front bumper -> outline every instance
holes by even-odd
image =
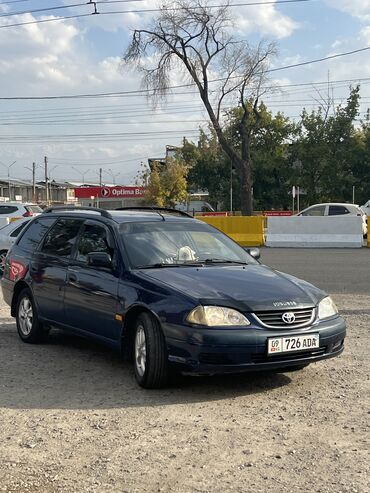
[[[179,370],[190,373],[201,374],[235,373],[247,371],[272,370],[304,365],[320,360],[337,356],[343,352],[346,333],[346,324],[340,316],[330,320],[320,322],[303,329],[289,330],[282,330],[264,329],[259,327],[242,329],[217,329],[171,326],[167,325],[163,327],[165,333],[170,363],[176,366]],[[320,347],[310,351],[301,351],[271,355],[267,355],[267,338],[272,337],[303,335],[317,332],[320,336]]]

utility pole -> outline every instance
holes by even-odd
[[[96,202],[98,208],[100,204],[99,203],[99,194],[101,193],[102,183],[102,168],[100,168],[99,171],[99,186],[100,188],[97,194],[97,198]]]
[[[35,204],[36,200],[36,164],[34,161],[32,164],[32,174],[33,192],[33,196],[32,200]]]
[[[49,204],[49,196],[48,179],[48,163],[47,156],[44,157],[45,176],[45,180],[46,198],[46,202],[48,206]]]
[[[233,170],[232,163],[231,161],[230,170],[230,212],[232,216],[233,214],[232,215],[233,208]]]

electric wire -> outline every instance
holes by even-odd
[[[145,13],[161,12],[164,9],[130,9],[132,10],[110,11],[102,11],[100,12],[96,11],[84,14],[79,14],[68,16],[63,16],[46,19],[39,19],[32,21],[21,22],[10,24],[0,26],[0,29],[5,28],[17,27],[26,25],[60,21],[79,18],[94,15],[113,15],[122,14]],[[211,5],[207,7],[210,8],[235,7],[246,6],[254,6],[270,4],[283,4],[304,3],[316,0],[275,0],[277,1],[255,2],[244,3]],[[95,5],[100,4],[107,5],[113,2],[88,2],[89,3],[67,6],[69,5],[57,7],[60,8],[72,8],[78,6],[86,5],[94,7]],[[42,11],[53,10],[51,9],[39,9],[36,11],[25,11],[13,13],[9,13],[6,17],[27,14],[38,13]],[[166,9],[171,11],[184,10],[184,8],[171,7]],[[123,0],[117,1],[114,3],[127,3]],[[204,7],[193,7],[192,10],[203,8]]]

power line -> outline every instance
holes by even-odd
[[[48,19],[40,19],[32,21],[22,22],[4,25],[0,26],[0,29],[4,28],[17,27],[26,25],[74,19],[95,15],[114,15],[121,14],[144,13],[151,13],[164,11],[161,9],[137,9],[135,10],[107,11],[99,12],[95,10],[94,12],[69,16],[64,16]],[[274,5],[281,4],[304,3],[316,0],[275,0],[277,1],[255,2],[228,4],[210,5],[206,8],[214,8],[231,7],[267,5],[272,4]],[[80,4],[62,6],[46,9],[41,9],[4,14],[3,16],[6,17],[30,13],[29,14],[65,8],[71,8],[89,5],[94,6],[100,4],[107,5],[111,3],[127,3],[128,0],[113,0],[110,2],[91,2]],[[185,8],[172,7],[165,9],[171,11],[184,10]],[[192,7],[191,10],[200,9],[204,7]],[[133,0],[137,2],[142,0]]]
[[[148,94],[153,90],[147,89],[140,89],[142,90],[101,93],[70,95],[48,96],[27,96],[5,97],[0,97],[0,100],[41,100],[64,99],[95,98],[96,97],[114,97],[123,95],[138,94]],[[370,50],[370,46],[365,47],[354,50],[348,52],[344,52],[329,56],[289,65],[266,70],[266,73],[269,73],[311,64],[346,56]],[[174,89],[195,86],[194,82],[193,83],[185,84],[173,86],[169,86],[168,89]],[[209,83],[218,82],[226,80],[226,78],[209,79]],[[229,77],[232,78],[239,78],[240,76]]]
[[[100,105],[92,107],[88,106],[57,107],[26,110],[17,110],[1,111],[0,115],[14,115],[18,116],[31,114],[39,117],[38,113],[47,113],[47,116],[58,116],[58,114],[49,114],[53,111],[68,113],[78,110],[87,110],[89,114],[106,113],[109,108],[114,109],[115,114],[122,108],[137,108],[141,106],[147,109],[147,103],[135,102],[137,103],[126,103],[123,105]],[[299,90],[284,91],[285,94],[304,94],[308,91],[305,88],[303,91],[298,88],[302,87],[316,88],[314,86],[328,85],[328,81],[312,81],[310,82],[280,85],[279,89],[297,88]],[[370,82],[370,78],[358,78],[354,79],[343,79],[330,81],[330,87],[336,89],[344,87],[347,87],[347,84],[352,82],[365,84]],[[168,101],[164,104],[166,109],[170,105],[177,105],[181,102],[182,103],[194,102],[194,98],[189,102],[182,99],[179,101]],[[198,91],[189,91],[185,92],[173,92],[171,96],[198,94]],[[266,89],[276,89],[276,86],[266,86]],[[184,106],[176,106],[177,109],[183,107],[187,108],[190,106],[186,105]],[[84,115],[79,111],[77,115]],[[160,111],[164,108],[160,107]],[[146,113],[150,113],[149,109]],[[71,114],[64,116],[72,116]],[[276,102],[279,100],[273,100]],[[174,107],[170,109],[175,109]]]
[[[23,3],[31,0],[8,0],[10,1],[0,2],[0,5],[8,5],[18,3]]]
[[[37,13],[53,11],[57,10],[88,6],[92,7],[96,4],[107,4],[107,2],[94,2],[90,1],[90,2],[77,3],[73,4],[68,4],[64,5],[47,7],[29,10],[20,11],[14,12],[8,12],[0,14],[0,18],[3,17],[8,17],[27,14],[33,14]],[[141,2],[146,0],[119,0],[119,3],[128,3]],[[89,14],[96,14],[93,12]],[[21,0],[24,1],[26,0]]]

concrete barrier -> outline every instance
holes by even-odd
[[[254,216],[250,217],[244,216],[218,217],[202,216],[204,217],[197,217],[197,219],[201,220],[215,227],[229,236],[242,246],[260,246],[264,244],[264,232],[265,218],[260,216]]]
[[[273,247],[303,247],[340,248],[344,247],[355,248],[359,248],[363,245],[362,222],[362,218],[355,216],[331,216],[329,217],[296,216],[292,217],[268,217],[267,224],[266,246]]]
[[[370,216],[367,216],[367,224],[368,228],[367,239],[367,247],[369,247],[370,249],[370,230],[369,232],[370,228]]]

